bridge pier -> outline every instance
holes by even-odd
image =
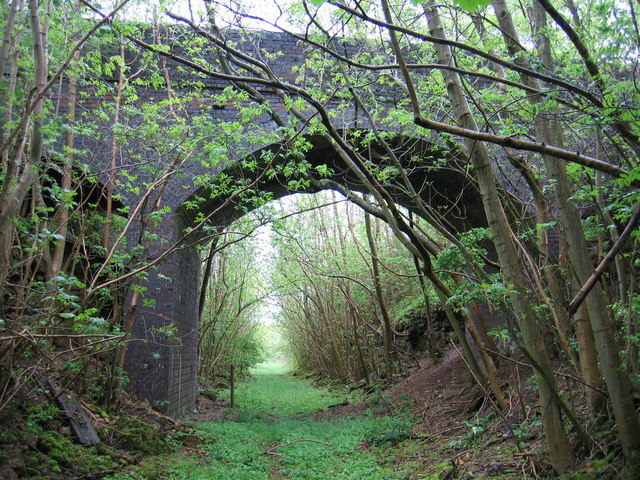
[[[135,319],[125,359],[125,369],[130,380],[128,390],[140,398],[149,401],[153,407],[172,417],[179,417],[193,410],[195,406],[197,384],[198,300],[200,285],[200,260],[195,247],[191,246],[177,249],[158,265],[158,269],[150,272],[148,280],[145,284],[144,303],[140,303],[135,310]],[[173,220],[165,222],[165,229],[180,223],[180,215],[176,214]],[[172,239],[177,237],[177,232],[173,231]]]

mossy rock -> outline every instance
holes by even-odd
[[[126,450],[132,454],[144,456],[149,455],[160,455],[170,453],[174,448],[167,443],[163,434],[137,418],[120,418],[114,426],[107,427],[112,431],[113,439],[113,443],[116,448]]]
[[[42,434],[39,439],[39,445],[42,450],[50,458],[49,465],[51,471],[55,473],[61,472],[62,468],[78,472],[85,474],[103,472],[111,469],[113,465],[113,461],[112,456],[108,454],[108,450],[103,447],[99,448],[94,447],[88,448],[74,443],[68,438],[54,431],[47,431]]]
[[[19,465],[13,465],[13,470],[17,473],[19,478],[25,478],[34,479],[42,477],[43,478],[54,479],[60,477],[52,470],[52,466],[57,466],[57,462],[49,458],[44,453],[29,451],[25,451],[23,456]]]

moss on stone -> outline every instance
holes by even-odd
[[[47,431],[40,436],[39,443],[40,446],[50,459],[50,470],[53,472],[60,472],[64,469],[70,470],[86,474],[106,471],[111,469],[113,464],[113,460],[111,455],[102,453],[105,449],[99,449],[95,447],[87,448],[74,443],[68,438],[55,431]]]
[[[160,455],[170,453],[173,449],[167,442],[163,434],[137,418],[120,418],[114,426],[107,427],[112,431],[114,447],[121,449],[126,450],[135,455]]]

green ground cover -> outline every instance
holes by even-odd
[[[409,471],[393,470],[378,463],[380,449],[388,448],[386,444],[402,439],[410,428],[410,422],[398,417],[375,417],[371,414],[345,418],[316,419],[311,415],[320,408],[342,401],[344,397],[313,386],[308,382],[288,376],[283,365],[269,364],[254,369],[252,378],[238,385],[236,393],[236,406],[225,421],[198,424],[197,431],[203,442],[200,448],[207,454],[180,459],[165,469],[162,477],[174,480],[256,480],[279,479],[321,480],[332,479],[383,479],[387,480],[407,478]]]

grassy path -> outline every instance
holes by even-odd
[[[408,421],[395,417],[375,418],[371,415],[350,418],[314,419],[310,414],[321,408],[340,402],[344,398],[334,396],[329,392],[288,376],[281,365],[265,365],[257,369],[252,379],[239,385],[236,394],[236,416],[230,420],[212,423],[203,423],[198,426],[199,434],[206,440],[202,448],[208,454],[181,463],[173,468],[171,478],[183,480],[220,480],[315,479],[319,480],[360,479],[408,479],[409,472],[380,466],[374,449],[364,448],[362,442],[384,443],[407,432],[410,427]]]

